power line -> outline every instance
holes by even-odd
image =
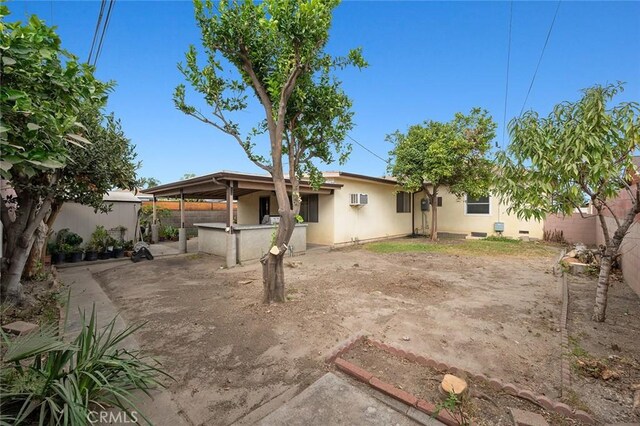
[[[359,142],[349,135],[347,135],[348,138],[361,147],[374,156],[381,160],[387,164],[388,164],[388,160],[383,158]]]
[[[89,55],[87,60],[87,64],[91,62],[91,59],[96,42],[97,37],[102,20],[104,9],[106,2],[106,0],[102,0],[100,10],[96,24],[96,28],[95,28],[90,50]]]
[[[504,148],[505,144],[505,134],[507,125],[506,120],[507,108],[508,96],[509,82],[510,62],[511,50],[512,28],[513,6],[513,0],[511,0],[510,5],[509,23],[508,42],[508,52],[507,59],[506,76],[505,93],[504,106],[503,119],[502,140],[502,144],[501,148],[505,149]]]
[[[534,83],[542,60],[556,20],[561,2],[563,0],[559,0],[548,32],[546,38],[542,51],[540,56],[532,79],[520,113],[521,116],[523,112]]]
[[[112,9],[115,3],[115,0],[110,0],[106,15],[104,24],[103,29],[97,51],[94,61],[93,65],[95,66],[100,55],[102,50],[105,34],[109,26]]]

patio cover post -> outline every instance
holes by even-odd
[[[233,231],[233,205],[234,185],[234,181],[228,181],[226,188],[226,207],[227,211],[226,226],[226,261],[227,267],[235,266],[237,262],[236,248],[236,237]]]
[[[152,214],[151,235],[151,242],[156,244],[159,240],[157,219],[156,204],[156,197],[154,194],[152,201]]]
[[[184,200],[184,194],[183,189],[180,189],[180,217],[179,240],[179,253],[187,253],[187,244],[185,224]]]

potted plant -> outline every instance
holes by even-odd
[[[99,249],[92,240],[90,242],[86,244],[85,251],[85,256],[84,260],[87,261],[93,261],[98,260],[98,253]]]
[[[65,257],[65,253],[61,251],[59,246],[55,240],[50,240],[47,244],[47,250],[51,257],[51,263],[55,265],[55,264],[59,264],[63,262]]]
[[[105,243],[106,247],[106,253],[108,254],[107,258],[113,258],[114,256],[114,249],[116,242],[117,241],[113,238],[114,237],[108,236]]]
[[[91,236],[90,243],[91,248],[95,251],[98,259],[106,259],[110,257],[110,253],[107,252],[107,244],[109,237],[108,231],[102,226],[97,226]]]
[[[125,255],[124,254],[123,242],[121,241],[116,240],[113,247],[113,257],[116,258],[121,258]]]
[[[165,238],[171,241],[176,241],[178,238],[179,230],[171,225],[167,225],[167,226],[163,228],[163,231]]]

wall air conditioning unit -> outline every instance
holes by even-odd
[[[362,206],[368,204],[368,194],[360,193],[356,193],[354,194],[350,194],[350,205],[353,206]]]

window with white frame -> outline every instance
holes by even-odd
[[[465,205],[466,213],[471,215],[475,214],[482,215],[486,215],[490,214],[490,196],[487,195],[476,198],[467,196]]]

